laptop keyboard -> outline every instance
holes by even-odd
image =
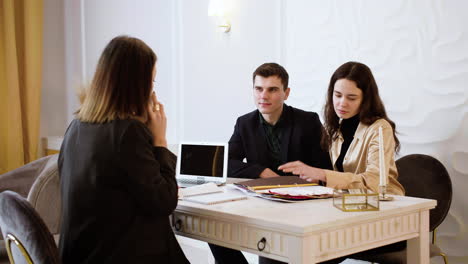
[[[183,184],[189,184],[193,185],[202,184],[206,182],[204,180],[196,179],[177,179],[177,182]]]

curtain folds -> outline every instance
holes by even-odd
[[[16,168],[36,159],[38,154],[42,73],[42,54],[43,6],[43,0],[0,0],[0,7],[0,174]]]

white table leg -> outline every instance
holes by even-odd
[[[407,263],[414,263],[425,264],[429,263],[429,210],[424,211],[420,212],[420,217],[419,221],[420,225],[419,232],[419,237],[408,240],[407,247]]]
[[[312,264],[316,263],[315,252],[315,248],[312,242],[312,238],[293,238],[289,240],[288,246],[289,264]]]

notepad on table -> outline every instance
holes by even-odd
[[[215,183],[211,182],[203,184],[199,185],[196,185],[189,187],[179,189],[179,198],[189,197],[191,196],[202,195],[212,193],[222,192],[222,188],[218,187]]]
[[[228,193],[223,192],[221,193],[214,193],[202,195],[193,196],[185,198],[183,199],[186,201],[194,202],[204,204],[208,204],[208,205],[221,203],[240,200],[247,199],[247,198],[244,194]]]

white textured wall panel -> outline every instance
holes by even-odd
[[[467,193],[468,161],[468,19],[466,15],[468,8],[468,1],[304,1],[286,1],[285,12],[286,34],[283,45],[285,65],[291,74],[291,91],[290,103],[308,109],[321,112],[329,79],[336,68],[344,62],[352,60],[363,62],[371,68],[374,74],[389,115],[396,123],[402,145],[401,155],[412,153],[422,153],[434,156],[443,162],[451,175],[454,191],[453,201],[450,213],[439,229],[438,243],[450,256],[453,263],[465,263],[468,259],[467,249],[468,197]]]

